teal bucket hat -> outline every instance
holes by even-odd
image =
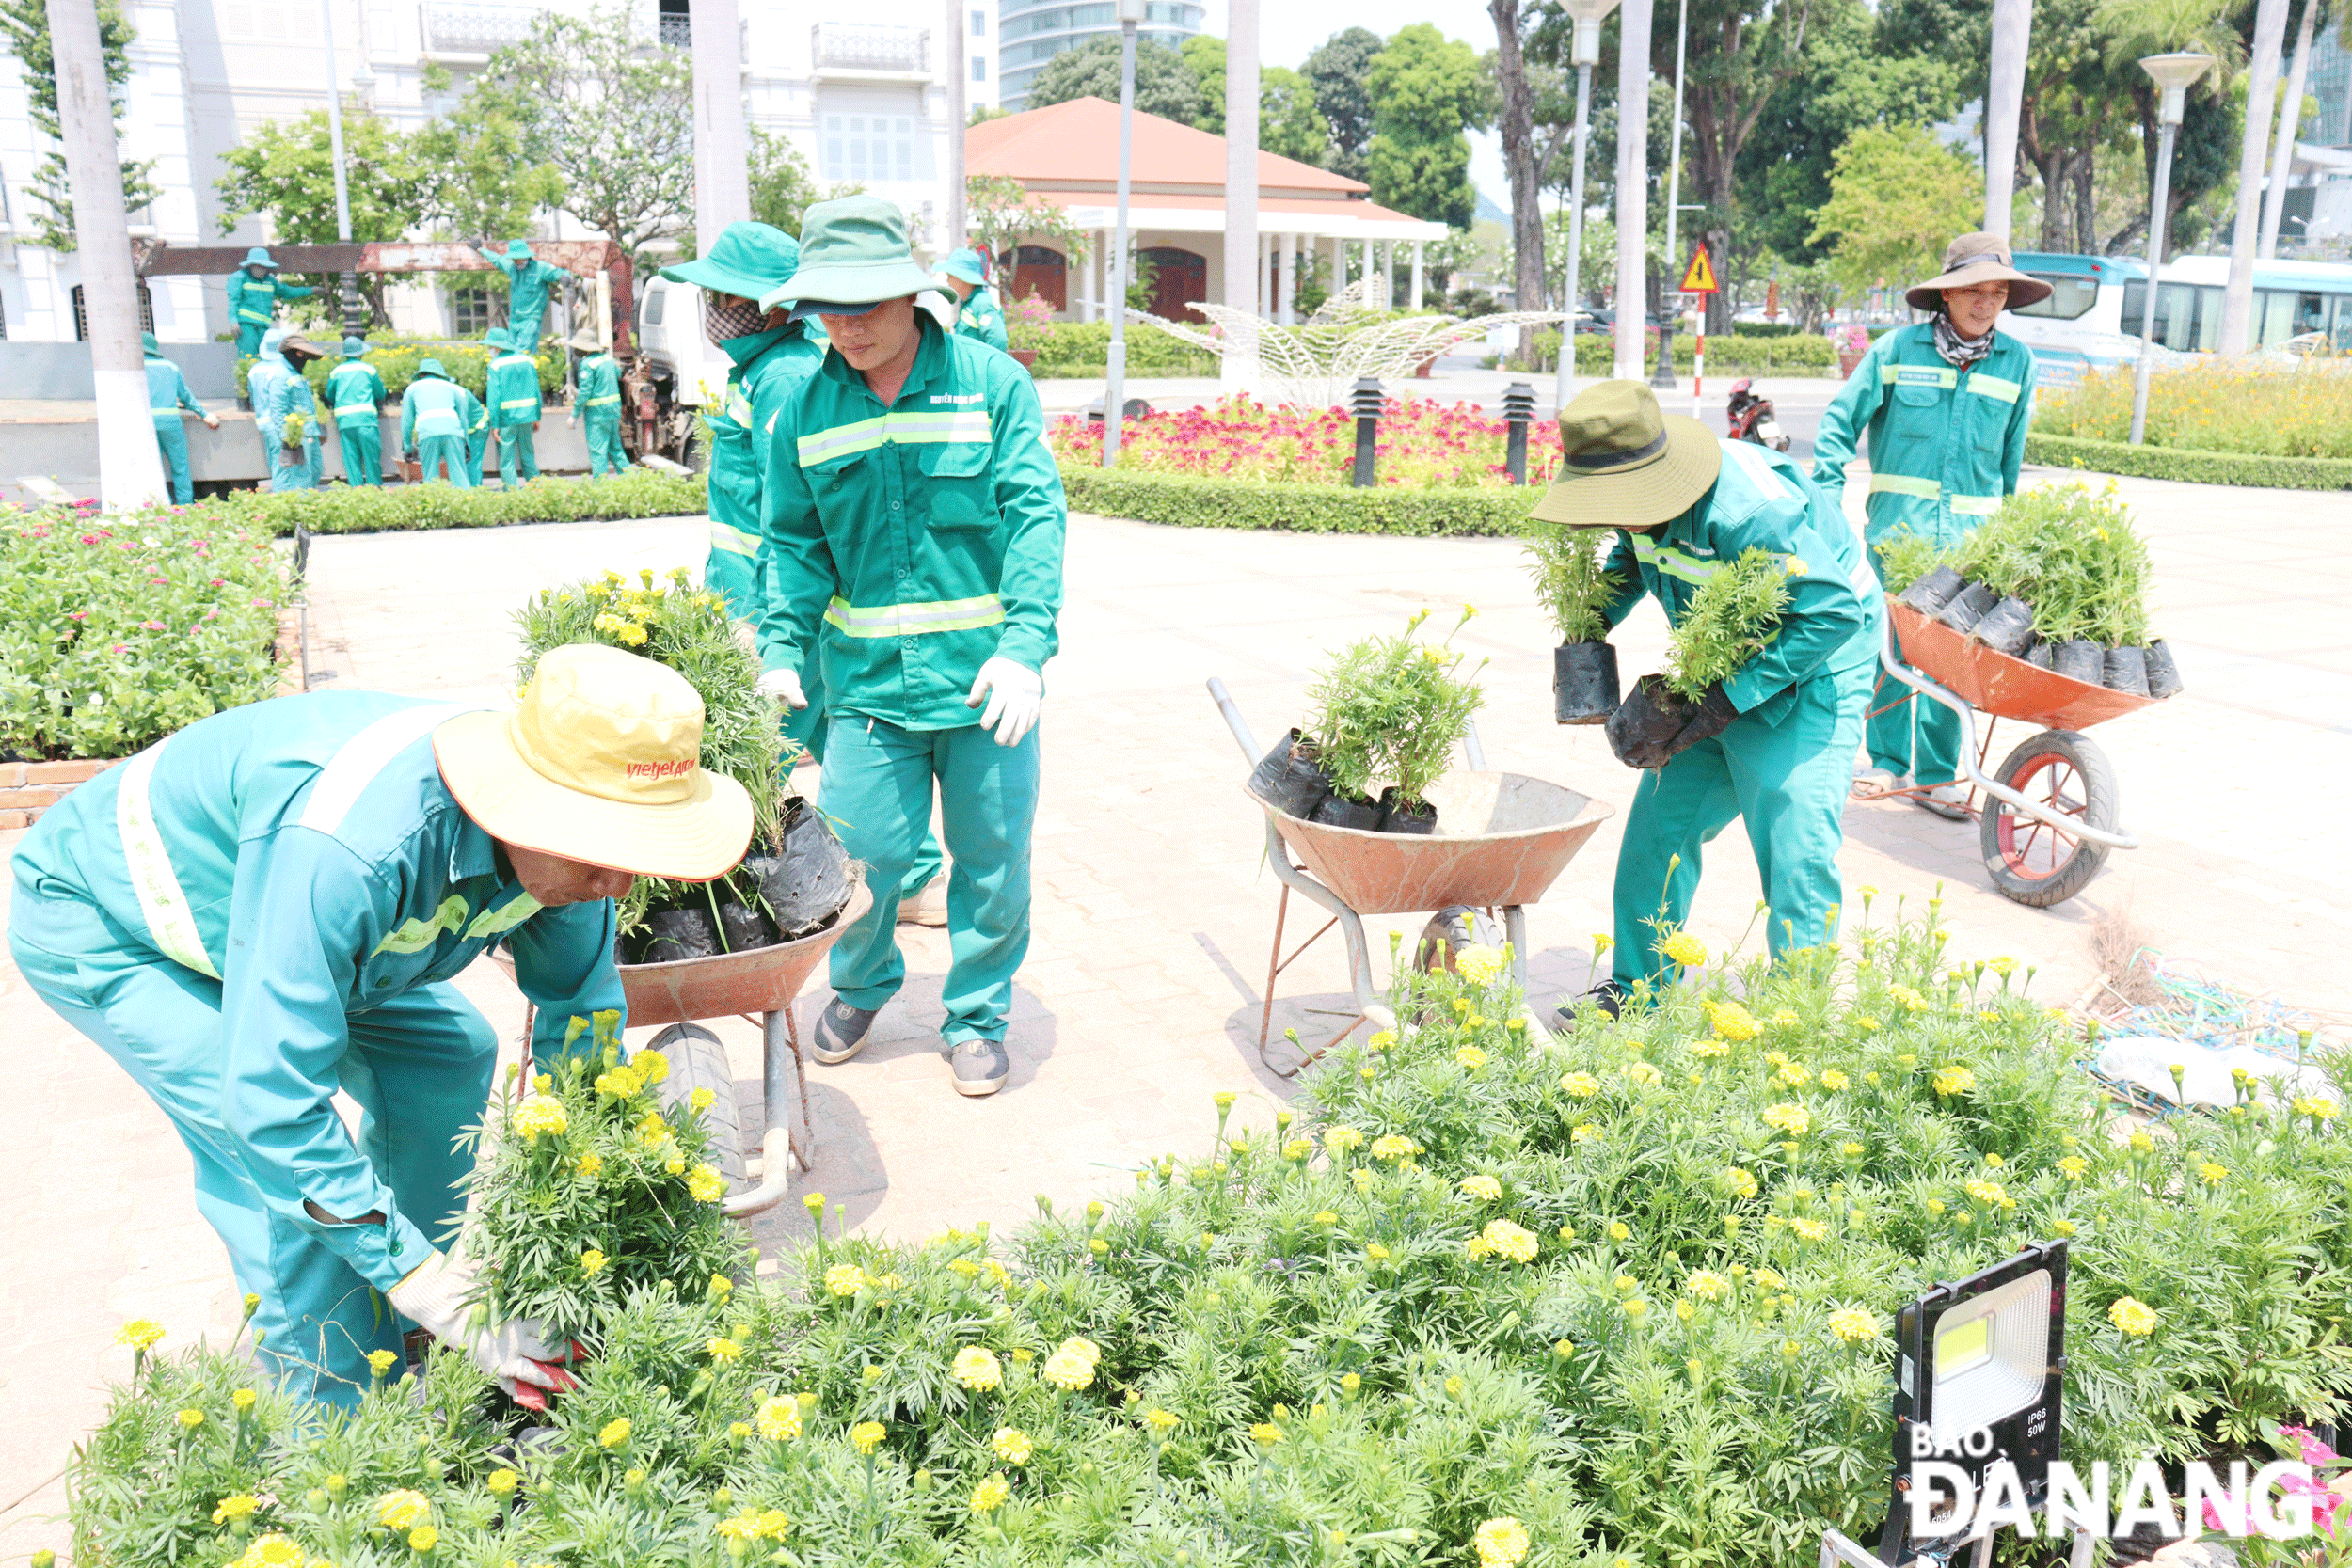
[[[746,221],[729,224],[708,252],[695,260],[661,269],[660,277],[670,281],[691,284],[705,290],[755,300],[787,283],[795,274],[801,253],[800,242],[782,230],[764,223]]]
[[[904,213],[896,205],[875,197],[861,195],[818,203],[806,210],[802,232],[799,268],[789,280],[758,297],[762,308],[815,302],[870,306],[887,300],[910,296],[935,287],[930,276],[912,259]]]
[[[985,265],[977,252],[970,247],[957,249],[946,260],[942,269],[945,275],[977,286],[984,286],[988,281]]]
[[[143,332],[140,337],[145,356],[151,357],[162,357],[159,341],[152,332]]]
[[[261,246],[256,246],[249,249],[242,267],[261,266],[272,271],[281,270],[278,264],[272,260],[267,249]]]
[[[505,330],[501,328],[490,328],[485,332],[483,341],[485,347],[500,350],[507,349],[512,346]]]
[[[434,357],[427,357],[420,361],[415,373],[417,379],[429,376],[449,379],[448,373],[438,359]]]
[[[358,358],[366,353],[368,346],[363,339],[356,336],[347,336],[342,340],[342,350],[343,357],[350,359]]]
[[[509,241],[505,254],[509,261],[517,261],[532,259],[533,253],[528,241],[520,239]]]

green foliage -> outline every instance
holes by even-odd
[[[1181,527],[1279,530],[1314,533],[1384,533],[1405,536],[1521,534],[1533,499],[1525,489],[1353,487],[1327,484],[1259,483],[1217,478],[1133,473],[1064,464],[1061,472],[1070,510]]]
[[[222,198],[219,230],[226,236],[251,215],[265,214],[278,244],[326,245],[339,242],[330,127],[324,108],[291,121],[263,121],[221,159],[226,171],[215,183]],[[343,117],[344,152],[352,238],[358,242],[398,240],[421,224],[437,171],[416,160],[410,139],[373,114],[354,112]],[[340,325],[339,278],[313,275],[320,293],[295,306],[298,318]],[[384,293],[390,283],[412,279],[415,274],[357,274],[373,324],[389,325]]]
[[[1886,593],[1899,595],[1938,563],[1943,553],[1935,544],[1920,537],[1905,528],[1887,534],[1871,546],[1877,560],[1880,578]]]
[[[1732,562],[1721,563],[1693,594],[1680,622],[1672,629],[1664,683],[1686,701],[1699,701],[1708,687],[1724,680],[1772,640],[1788,601],[1787,556],[1752,546]]]
[[[45,0],[0,0],[0,32],[20,62],[32,128],[46,142],[61,136],[55,60]],[[61,151],[51,146],[32,172],[30,193],[40,210],[33,214],[38,245],[57,252],[72,252],[75,247],[70,186]],[[101,0],[97,7],[101,48],[114,119],[121,121],[126,106],[123,89],[132,73],[127,50],[136,35],[118,0]],[[161,195],[151,180],[156,161],[124,162],[119,166],[125,211],[135,213]]]
[[[521,89],[477,75],[459,103],[409,135],[408,148],[425,183],[421,194],[424,216],[443,238],[480,240],[528,235],[539,213],[562,205],[566,196],[565,178],[536,139],[534,107]],[[444,67],[428,65],[422,85],[426,93],[438,98],[454,87]]]
[[[1298,72],[1277,65],[1261,67],[1258,142],[1262,150],[1321,167],[1330,147],[1330,128],[1316,105],[1315,86]],[[1198,83],[1199,103],[1190,122],[1197,128],[1220,136],[1225,135],[1227,55],[1223,38],[1208,34],[1197,34],[1184,40],[1180,47],[1181,59]]]
[[[265,529],[217,510],[154,507],[103,519],[66,506],[13,511],[0,528],[0,751],[33,759],[125,757],[199,719],[276,694],[282,662],[274,650],[287,578]]]
[[[2194,483],[2329,491],[2352,489],[2352,459],[2267,456],[2152,446],[2132,447],[2124,441],[2076,437],[2036,430],[2027,434],[2025,459],[2028,464]]]
[[[1934,276],[1959,214],[1981,198],[1982,172],[1967,159],[1940,143],[1924,125],[1907,124],[1856,129],[1834,153],[1830,199],[1818,210],[1811,240],[1831,249],[1831,268],[1843,284],[1857,291]]]
[[[1335,33],[1308,55],[1300,70],[1314,93],[1316,108],[1330,128],[1327,152],[1318,162],[1334,172],[1358,181],[1368,181],[1370,143],[1374,133],[1374,113],[1368,85],[1371,61],[1385,48],[1381,38],[1365,27],[1352,26]]]
[[[1464,655],[1450,648],[1453,637],[1476,612],[1467,605],[1442,646],[1417,641],[1414,635],[1430,612],[1417,611],[1402,635],[1364,638],[1333,654],[1307,693],[1315,709],[1306,731],[1316,741],[1318,760],[1338,792],[1359,799],[1372,799],[1376,781],[1393,782],[1402,803],[1423,803],[1428,787],[1448,769],[1452,748],[1460,741],[1484,697],[1473,676],[1459,673]]]
[[[748,168],[751,217],[798,237],[806,207],[826,198],[793,143],[787,138],[752,125]],[[707,248],[706,236],[695,235],[698,248]]]
[[[996,259],[998,283],[1009,282],[1009,260],[1024,238],[1034,234],[1058,241],[1073,265],[1086,260],[1091,249],[1090,232],[1070,219],[1062,207],[1029,192],[1020,181],[1007,176],[969,176],[966,180],[967,230],[972,239]]]
[[[2144,440],[2148,446],[2281,457],[2352,458],[2352,376],[2340,359],[2315,358],[2288,369],[2258,363],[2201,360],[2150,377]],[[2088,372],[2071,386],[2037,395],[2032,429],[2050,435],[2116,442],[2128,440],[2135,390],[2135,367],[2128,365]]]
[[[1707,337],[1707,372],[1710,380],[1719,375],[1836,375],[1836,348],[1827,338],[1813,334],[1760,332],[1744,324],[1739,332]],[[1610,376],[1613,368],[1613,337],[1585,332],[1577,337],[1578,372],[1584,375]],[[1534,334],[1541,369],[1556,369],[1559,335],[1555,329]],[[1677,366],[1687,372],[1693,367],[1696,346],[1693,334],[1677,331],[1673,345]],[[1656,362],[1656,334],[1648,333],[1647,363]]]
[[[1609,531],[1529,520],[1525,539],[1538,600],[1557,626],[1564,644],[1605,641],[1610,629],[1605,611],[1628,586],[1622,578],[1606,572],[1603,547]]]
[[[1431,24],[1416,22],[1398,31],[1370,62],[1365,85],[1372,104],[1373,135],[1368,151],[1368,178],[1375,202],[1459,230],[1470,226],[1476,202],[1468,176],[1468,130],[1486,124],[1494,114],[1494,86],[1474,51],[1466,43],[1447,39]]]
[[[695,515],[707,509],[704,481],[637,467],[625,475],[599,480],[546,476],[511,489],[459,489],[440,483],[392,487],[345,486],[280,494],[246,490],[198,500],[181,512],[190,527],[216,538],[240,528],[290,536],[298,517],[312,534]]]
[[[377,369],[394,406],[413,379],[419,365],[425,358],[437,358],[450,378],[480,399],[485,396],[487,371],[493,354],[476,340],[370,339],[371,348],[361,358]],[[550,339],[543,341],[535,357],[542,398],[552,402],[564,386],[566,354],[562,345]],[[323,408],[326,382],[335,367],[345,362],[339,353],[310,362],[303,371]],[[256,360],[250,357],[239,360],[236,372],[240,395],[246,394],[249,372]]]
[[[1998,594],[2017,597],[2032,607],[2034,631],[2045,641],[2085,638],[2107,647],[2145,645],[2148,639],[2146,598],[2152,571],[2147,553],[2111,483],[2096,495],[2082,483],[2041,486],[2007,497],[1997,514],[1967,535],[1953,558],[1953,565],[1968,578],[1982,581]]]
[[[478,1263],[484,1298],[497,1319],[526,1318],[545,1324],[552,1339],[573,1338],[593,1352],[604,1347],[608,1318],[627,1301],[665,1286],[689,1300],[727,1293],[711,1280],[747,1273],[747,1243],[719,1209],[724,1181],[712,1164],[703,1103],[674,1104],[660,1087],[671,1069],[661,1052],[643,1048],[621,1064],[618,1011],[571,1020],[565,1057],[537,1064],[533,1084],[502,1118],[469,1130],[465,1142],[479,1152],[468,1182],[466,1253]]]
[[[1111,323],[1106,321],[1026,323],[1007,314],[1009,347],[1038,350],[1039,357],[1032,370],[1035,377],[1100,377],[1105,372]],[[1208,377],[1220,372],[1217,358],[1157,328],[1128,323],[1124,331],[1129,375]]]
[[[1115,33],[1095,36],[1080,45],[1057,53],[1030,82],[1026,102],[1031,110],[1091,96],[1117,105],[1121,100],[1121,39]],[[1200,85],[1176,49],[1147,36],[1139,36],[1136,53],[1136,110],[1191,125],[1200,109]]]

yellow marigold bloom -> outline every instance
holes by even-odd
[[[2051,1221],[2051,1229],[2057,1234],[2062,1237],[2071,1237],[2077,1233],[2077,1227],[2073,1222],[2065,1220]]]
[[[485,1480],[485,1488],[494,1495],[503,1497],[516,1490],[520,1479],[519,1472],[510,1468],[501,1468],[492,1471]]]
[[[1797,1217],[1789,1221],[1790,1228],[1803,1240],[1809,1242],[1818,1242],[1826,1238],[1827,1228],[1823,1222],[1804,1217]]]
[[[1110,1249],[1108,1242],[1101,1237],[1093,1237],[1088,1243],[1089,1249],[1095,1257],[1106,1257]]]
[[[1628,1318],[1638,1319],[1647,1311],[1647,1303],[1638,1297],[1624,1301],[1621,1305],[1621,1308]]]
[[[1323,1141],[1327,1148],[1335,1152],[1345,1153],[1362,1146],[1365,1141],[1364,1134],[1359,1130],[1351,1126],[1341,1125],[1329,1128],[1325,1132]]]
[[[696,1112],[707,1111],[716,1099],[713,1091],[707,1087],[698,1086],[690,1093],[689,1100],[690,1107]]]
[[[981,1346],[969,1346],[958,1352],[951,1366],[951,1374],[965,1388],[976,1391],[993,1390],[1000,1386],[1002,1377],[1001,1363],[992,1352]]]
[[[380,1376],[388,1372],[399,1360],[398,1354],[389,1350],[380,1349],[367,1354],[366,1359],[375,1374]]]
[[[1760,1031],[1760,1025],[1749,1011],[1739,1003],[1708,999],[1701,1003],[1702,1009],[1718,1036],[1734,1042],[1741,1042],[1754,1038]]]
[[[1590,1124],[1579,1124],[1571,1130],[1571,1143],[1581,1145],[1598,1136],[1598,1130]]]
[[[1163,1438],[1180,1424],[1181,1418],[1162,1408],[1155,1406],[1145,1411],[1142,1419],[1151,1432]]]
[[[2309,1116],[2318,1122],[2331,1121],[2339,1115],[2337,1103],[2333,1099],[2323,1096],[2298,1096],[2290,1103],[2293,1113]]]
[[[1366,1257],[1374,1261],[1379,1261],[1387,1259],[1391,1255],[1389,1249],[1376,1243],[1366,1247]]]
[[[1849,1157],[1862,1155],[1866,1150],[1864,1145],[1858,1142],[1850,1141],[1841,1144],[1841,1153]]]
[[[204,1411],[189,1406],[179,1411],[176,1418],[178,1423],[191,1432],[200,1426],[205,1419]]]
[[[1000,1461],[1016,1465],[1025,1464],[1034,1452],[1034,1441],[1024,1432],[1017,1428],[1008,1426],[997,1428],[991,1439],[991,1449]]]
[[[1687,931],[1678,930],[1667,936],[1659,945],[1658,951],[1672,963],[1686,967],[1702,967],[1708,962],[1708,950],[1704,942]]]
[[[1576,1099],[1589,1099],[1598,1094],[1600,1087],[1598,1080],[1590,1073],[1579,1070],[1566,1073],[1560,1080],[1560,1086],[1564,1092]]]
[[[2113,1302],[2108,1312],[2110,1323],[2127,1336],[2143,1337],[2151,1333],[2159,1320],[2154,1310],[2136,1298],[2127,1295]]]
[[[1694,1319],[1696,1310],[1692,1303],[1688,1298],[1677,1298],[1674,1304],[1674,1311],[1678,1320],[1688,1323]]]
[[[631,1433],[631,1421],[627,1417],[614,1419],[600,1430],[597,1438],[599,1446],[608,1449],[616,1448],[627,1442]]]
[[[685,1164],[683,1154],[675,1144],[670,1144],[662,1166],[668,1174],[675,1176],[685,1174]],[[715,1193],[704,1198],[699,1191],[692,1191],[692,1195],[704,1201],[714,1200],[721,1194]],[[690,1190],[696,1188],[696,1183],[690,1181]],[[698,1171],[709,1167],[698,1167]]]
[[[1767,1126],[1793,1137],[1802,1136],[1810,1127],[1809,1113],[1804,1105],[1794,1102],[1778,1102],[1768,1107],[1763,1114],[1763,1119]]]
[[[1833,1092],[1840,1092],[1851,1086],[1851,1081],[1847,1074],[1837,1069],[1826,1069],[1820,1074],[1820,1082],[1822,1089]]]
[[[1721,1275],[1706,1269],[1691,1273],[1686,1278],[1684,1288],[1687,1292],[1703,1300],[1713,1301],[1722,1299],[1729,1291],[1729,1282]]]
[[[1231,1091],[1220,1091],[1213,1097],[1216,1104],[1220,1111],[1229,1111],[1237,1099],[1237,1095]]]
[[[1388,1133],[1375,1140],[1369,1150],[1375,1159],[1388,1161],[1406,1158],[1417,1151],[1418,1147],[1410,1138],[1395,1133]]]
[[[1990,1206],[1998,1206],[2004,1202],[2007,1196],[2005,1190],[1999,1183],[1980,1179],[1974,1179],[1963,1183],[1963,1190],[1977,1202]]]
[[[1973,1088],[1976,1083],[1972,1070],[1963,1066],[1947,1066],[1937,1070],[1932,1079],[1932,1087],[1939,1096],[1948,1096],[1963,1093]]]
[[[425,1525],[419,1527],[408,1534],[408,1544],[412,1550],[420,1554],[431,1552],[437,1545],[438,1532],[435,1526]]]
[[[771,1540],[781,1540],[791,1530],[793,1522],[786,1511],[775,1509],[761,1510],[756,1517],[760,1535]]]
[[[1753,1173],[1742,1167],[1734,1166],[1727,1169],[1725,1173],[1726,1183],[1733,1194],[1742,1199],[1753,1199],[1758,1193],[1758,1183]]]
[[[1248,1430],[1253,1440],[1261,1446],[1270,1448],[1283,1440],[1283,1434],[1279,1428],[1270,1422],[1253,1423]]]
[[[1483,987],[1488,985],[1502,973],[1506,962],[1504,955],[1495,948],[1480,944],[1471,944],[1461,949],[1454,955],[1454,964],[1456,974],[1471,984]]]
[[[515,1108],[509,1118],[509,1127],[524,1135],[527,1141],[533,1142],[543,1133],[560,1134],[568,1129],[568,1116],[561,1101],[550,1095],[535,1093],[527,1097]]]
[[[583,1275],[592,1278],[606,1266],[606,1255],[598,1249],[591,1248],[583,1251],[580,1256],[580,1262]]]
[[[1506,1516],[1487,1519],[1477,1528],[1473,1539],[1479,1557],[1481,1568],[1515,1568],[1527,1555],[1531,1546],[1530,1535],[1516,1518]]]
[[[1502,1189],[1499,1181],[1491,1176],[1480,1174],[1464,1178],[1459,1184],[1459,1189],[1462,1194],[1474,1199],[1486,1202],[1498,1201],[1502,1196]]]
[[[1042,1367],[1043,1374],[1049,1382],[1067,1392],[1083,1390],[1090,1385],[1095,1375],[1095,1361],[1091,1358],[1075,1354],[1071,1350],[1071,1342],[1067,1342],[1047,1358]]]
[[[601,1156],[592,1152],[580,1156],[577,1163],[577,1168],[581,1177],[593,1179],[600,1173],[603,1164]]]
[[[976,1485],[969,1500],[972,1511],[977,1513],[985,1514],[1003,1505],[1009,1497],[1009,1484],[1001,1473],[993,1473]]]
[[[212,1523],[218,1524],[242,1521],[249,1517],[259,1506],[258,1499],[249,1494],[239,1493],[223,1497],[212,1513]]]
[[[1793,1028],[1801,1022],[1799,1016],[1792,1010],[1785,1007],[1775,1011],[1771,1021],[1776,1028]]]
[[[726,1189],[723,1177],[716,1168],[707,1164],[698,1164],[688,1176],[689,1194],[698,1202],[717,1202],[725,1196]]]
[[[860,1455],[870,1455],[885,1435],[885,1428],[880,1422],[866,1421],[852,1426],[849,1433],[850,1440]]]
[[[281,1533],[270,1533],[255,1540],[232,1564],[230,1568],[304,1568],[305,1555],[300,1544]],[[54,1568],[54,1555],[44,1551],[35,1554],[32,1560],[33,1568]],[[333,1568],[324,1560],[311,1563],[311,1568]]]
[[[2088,1163],[2083,1157],[2076,1155],[2070,1155],[2061,1158],[2058,1163],[2058,1168],[2071,1180],[2080,1180],[2088,1171]]]
[[[2128,1141],[2128,1146],[2134,1152],[2145,1154],[2153,1151],[2154,1142],[2152,1136],[2142,1129],[2132,1132]]]
[[[1496,1219],[1487,1223],[1480,1236],[1488,1251],[1515,1262],[1525,1263],[1533,1260],[1538,1253],[1538,1242],[1534,1233],[1507,1220]]]
[[[405,1532],[429,1519],[431,1515],[431,1502],[420,1492],[409,1489],[401,1489],[386,1493],[377,1501],[378,1523],[391,1530]]]
[[[707,1354],[716,1362],[732,1364],[739,1360],[743,1348],[730,1338],[715,1337],[707,1340],[706,1347]]]
[[[161,1324],[148,1319],[135,1319],[124,1323],[118,1332],[116,1342],[132,1347],[135,1351],[143,1352],[151,1348],[165,1338],[165,1331]]]
[[[718,1522],[713,1528],[728,1544],[731,1551],[739,1553],[745,1544],[759,1538],[760,1533],[757,1511],[747,1509]]]
[[[1701,1037],[1689,1041],[1686,1048],[1692,1056],[1704,1059],[1713,1059],[1727,1055],[1729,1048],[1724,1042],[1719,1039]]]
[[[841,1263],[829,1266],[824,1274],[824,1285],[829,1293],[836,1297],[851,1297],[871,1283],[862,1267],[855,1263]]]
[[[977,1277],[981,1271],[979,1265],[967,1259],[956,1259],[948,1264],[949,1271],[962,1278],[969,1279]]]
[[[1396,1045],[1398,1037],[1394,1031],[1388,1030],[1379,1030],[1373,1033],[1367,1037],[1367,1048],[1374,1053],[1378,1053],[1391,1049]]]
[[[1767,1291],[1780,1291],[1786,1283],[1784,1278],[1774,1271],[1769,1268],[1757,1268],[1753,1271],[1751,1277],[1754,1283],[1760,1289]]]
[[[1487,1060],[1486,1054],[1480,1047],[1466,1045],[1456,1049],[1454,1055],[1457,1064],[1466,1069],[1474,1070],[1486,1067]]]
[[[1612,1240],[1621,1243],[1629,1241],[1631,1237],[1630,1228],[1622,1221],[1612,1223],[1608,1228],[1608,1232]]]
[[[800,1402],[792,1397],[771,1397],[762,1401],[755,1416],[754,1428],[760,1436],[771,1441],[795,1441],[803,1433]]]
[[[628,1099],[640,1092],[645,1086],[642,1076],[632,1068],[617,1067],[600,1074],[596,1078],[594,1085],[597,1093],[618,1099]]]
[[[669,1065],[666,1055],[659,1050],[648,1048],[635,1053],[630,1059],[630,1066],[647,1085],[658,1085],[665,1081],[669,1071]]]
[[[2227,1167],[2213,1162],[2203,1162],[2200,1167],[2200,1175],[2208,1185],[2217,1185],[2228,1177],[2229,1171]]]
[[[1314,1223],[1323,1226],[1328,1226],[1335,1225],[1339,1218],[1335,1212],[1325,1210],[1316,1212],[1312,1217]]]
[[[1646,1062],[1636,1061],[1625,1069],[1625,1077],[1638,1085],[1647,1086],[1654,1085],[1661,1082],[1661,1074],[1656,1067]]]

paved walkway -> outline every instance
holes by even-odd
[[[1037,838],[1036,940],[1018,989],[1009,1087],[989,1101],[959,1101],[934,1051],[945,941],[934,931],[910,935],[910,983],[864,1058],[812,1073],[821,1154],[798,1192],[823,1190],[855,1225],[903,1237],[988,1218],[1016,1224],[1041,1191],[1060,1201],[1123,1188],[1142,1157],[1198,1146],[1211,1129],[1215,1090],[1244,1090],[1246,1115],[1263,1120],[1286,1090],[1253,1050],[1278,885],[1263,864],[1263,820],[1239,793],[1245,766],[1202,689],[1222,674],[1262,736],[1299,718],[1302,687],[1327,650],[1423,607],[1480,606],[1461,642],[1487,660],[1482,734],[1491,765],[1548,778],[1625,808],[1634,784],[1597,730],[1549,722],[1549,636],[1512,543],[1188,531],[1080,517],[1072,525],[1062,655],[1050,669],[1045,792]],[[1850,810],[1846,881],[1918,902],[1942,885],[1958,954],[2011,953],[2040,966],[2035,993],[2071,1003],[2095,983],[2087,934],[2102,915],[2126,916],[2148,942],[2254,990],[2341,1008],[2352,995],[2352,835],[2324,804],[2352,772],[2352,498],[2120,482],[2155,551],[2161,590],[2156,623],[2177,646],[2189,693],[2098,731],[2124,783],[2124,818],[2144,839],[2068,906],[2036,912],[1995,896],[1978,863],[1975,831],[1896,803]],[[24,1061],[0,1115],[10,1203],[1,1212],[0,1381],[0,1508],[52,1471],[103,1409],[103,1383],[129,1367],[110,1338],[125,1317],[157,1317],[177,1339],[234,1324],[237,1304],[219,1249],[190,1203],[186,1159],[163,1119],[111,1064],[47,1012],[0,962],[0,1021]],[[699,563],[701,525],[669,520],[321,538],[313,546],[318,659],[337,686],[502,697],[516,650],[510,614],[531,591],[603,570]],[[1530,916],[1535,989],[1548,996],[1582,988],[1591,933],[1607,927],[1613,821]],[[1739,938],[1758,891],[1738,831],[1717,841],[1692,922],[1712,947]],[[1274,1025],[1329,1030],[1345,1012],[1343,959],[1327,940],[1284,975]],[[55,1485],[0,1520],[0,1560],[64,1542]],[[1628,675],[1655,667],[1664,627],[1645,606],[1617,637]],[[462,982],[511,1037],[521,1011],[511,984],[484,965]],[[759,1092],[754,1032],[723,1024],[748,1099]],[[807,1222],[797,1202],[755,1227],[763,1246],[787,1245]]]

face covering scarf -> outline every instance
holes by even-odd
[[[752,335],[762,330],[767,313],[753,300],[706,292],[703,296],[704,322],[707,340],[715,347],[732,339]]]
[[[1989,356],[1994,333],[1991,328],[1977,338],[1965,339],[1959,336],[1947,314],[1939,312],[1933,319],[1934,345],[1939,356],[1957,368],[1963,369]]]

